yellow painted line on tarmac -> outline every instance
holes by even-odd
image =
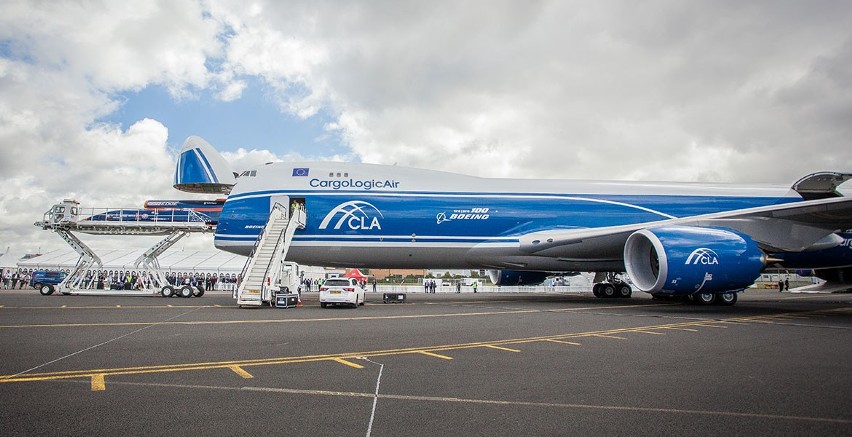
[[[665,335],[665,334],[648,330],[636,330],[632,332],[634,332],[647,334],[652,335]]]
[[[494,345],[490,344],[484,344],[483,347],[506,351],[518,353],[522,351],[516,349],[508,348]]]
[[[580,343],[574,342],[561,340],[553,339],[549,339],[545,341],[551,342],[579,346],[582,344]]]
[[[689,328],[675,327],[662,327],[659,329],[664,329],[675,330],[693,332],[698,332],[698,330]]]
[[[418,351],[418,353],[425,355],[442,359],[447,360],[453,360],[453,358],[448,356],[435,353],[427,351]]]
[[[572,344],[571,340],[593,336],[624,339],[617,334],[644,331],[652,331],[665,329],[686,330],[710,326],[705,319],[682,322],[593,331],[568,333],[554,335],[474,342],[455,344],[421,346],[406,348],[316,355],[292,356],[258,359],[159,365],[117,368],[92,369],[6,375],[0,375],[0,383],[27,382],[87,378],[91,378],[94,383],[112,375],[135,375],[229,368],[233,371],[233,366],[244,367],[334,361],[355,368],[364,367],[347,360],[356,357],[371,357],[392,356],[427,352],[439,355],[439,352],[484,347],[519,352],[506,346],[546,341],[565,342]],[[749,320],[748,316],[731,319],[742,320]]]
[[[227,325],[250,324],[285,323],[297,323],[331,321],[352,321],[375,320],[408,319],[501,315],[508,314],[521,314],[567,312],[591,310],[618,309],[628,307],[634,307],[664,306],[672,304],[653,304],[651,305],[617,305],[602,307],[591,307],[577,308],[514,310],[440,314],[408,315],[349,317],[333,318],[329,317],[305,319],[273,319],[251,320],[201,321],[172,321],[130,322],[75,323],[39,324],[11,325],[0,325],[0,329],[33,328],[56,328],[126,326],[167,325]],[[212,306],[176,306],[177,309],[196,308],[208,308]],[[116,307],[69,307],[69,309],[85,309],[114,308]],[[144,308],[142,307],[126,307],[122,309],[135,308]],[[165,307],[143,307],[147,308],[167,308]]]
[[[105,374],[95,374],[91,376],[91,391],[105,391]]]
[[[333,358],[330,360],[358,369],[362,369],[365,367],[361,365],[347,360],[342,358]]]
[[[616,339],[623,340],[627,340],[627,338],[618,336],[601,334],[590,334],[589,336],[604,338]]]
[[[746,325],[750,323],[751,322],[746,322],[734,320],[723,320],[717,322],[722,323],[734,325]]]
[[[704,323],[700,324],[700,326],[705,327],[709,327],[722,329],[726,329],[729,327],[720,325],[718,325],[714,323],[719,323],[719,321],[714,321],[711,323]]]
[[[233,366],[228,366],[229,369],[243,378],[248,379],[254,378],[253,377],[253,375],[252,375],[237,365],[231,365]]]

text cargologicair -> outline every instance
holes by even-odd
[[[390,179],[383,180],[369,179],[337,179],[329,180],[314,178],[309,181],[309,185],[313,188],[329,188],[334,190],[347,189],[360,189],[364,190],[381,189],[398,189],[401,182]]]

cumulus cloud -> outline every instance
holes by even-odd
[[[143,119],[125,128],[95,122],[121,106],[115,94],[154,85],[166,87],[176,99],[193,98],[193,93],[208,92],[224,101],[237,101],[251,83],[263,83],[282,112],[306,119],[322,112],[334,119],[325,128],[343,140],[350,153],[317,151],[309,157],[257,143],[224,155],[238,169],[277,160],[344,159],[442,169],[487,176],[790,183],[813,170],[852,170],[852,70],[852,6],[839,1],[669,2],[472,1],[468,2],[246,2],[236,0],[121,2],[36,2],[6,1],[0,23],[0,171],[6,182],[0,192],[0,242],[19,239],[36,244],[54,238],[27,225],[54,201],[70,195],[93,202],[136,204],[145,196],[175,196],[170,186],[174,155],[166,126],[156,119]]]
[[[261,77],[277,87],[284,109],[305,118],[323,104],[339,117],[332,126],[363,161],[438,168],[492,176],[790,182],[811,170],[848,168],[851,153],[847,151],[850,77],[842,68],[850,64],[850,7],[836,2],[710,2],[696,5],[667,2],[622,3],[526,2],[454,2],[363,2],[352,5],[259,3],[245,11],[217,1],[234,30],[226,51],[230,68]]]

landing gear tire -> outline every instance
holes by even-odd
[[[54,286],[47,284],[43,284],[39,289],[41,295],[47,296],[53,294],[54,290]]]
[[[192,296],[195,297],[200,297],[204,295],[205,291],[204,289],[200,288],[196,288],[196,289],[192,291]]]
[[[174,289],[170,286],[164,286],[161,290],[161,295],[166,298],[171,297],[174,295]]]
[[[612,298],[616,296],[616,291],[615,287],[611,284],[601,284],[600,291],[601,295],[606,298]]]
[[[192,289],[188,286],[182,286],[180,290],[180,296],[184,298],[187,298],[192,297],[193,293]]]
[[[354,305],[353,303],[353,308],[357,308],[356,309],[359,307],[359,303],[357,295],[356,298]]]
[[[716,302],[716,293],[696,293],[692,296],[694,296],[694,302],[699,305],[711,305]]]
[[[623,298],[629,298],[632,296],[632,292],[631,288],[627,285],[620,285],[618,288],[618,297]]]
[[[728,293],[722,293],[717,295],[716,303],[725,306],[729,306],[733,305],[737,302],[738,298],[738,294],[733,292]]]
[[[602,297],[600,290],[602,284],[598,283],[597,283],[593,285],[593,292],[594,296],[599,298]]]

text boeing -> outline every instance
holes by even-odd
[[[313,188],[329,188],[334,190],[347,189],[351,188],[367,190],[387,188],[388,189],[395,189],[399,188],[400,181],[390,180],[378,180],[372,179],[360,180],[356,179],[326,180],[315,178],[309,181],[309,185]]]

